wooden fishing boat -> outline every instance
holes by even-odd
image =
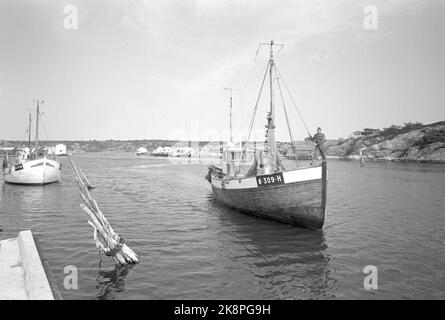
[[[60,181],[61,164],[54,159],[49,159],[43,150],[39,149],[38,142],[39,118],[40,113],[39,108],[39,101],[37,101],[36,132],[35,145],[34,150],[27,152],[21,152],[13,157],[6,156],[3,162],[3,171],[5,183],[25,185],[43,185]],[[29,136],[29,142],[31,142],[31,114],[29,120],[29,126],[28,130]]]
[[[281,162],[277,149],[275,138],[275,112],[273,82],[275,75],[282,100],[291,141],[295,154],[297,154],[293,140],[292,131],[289,123],[280,83],[282,79],[276,69],[273,56],[273,49],[275,45],[272,40],[268,45],[270,46],[270,57],[252,118],[247,139],[237,148],[231,145],[224,150],[223,167],[210,166],[206,179],[210,182],[213,193],[216,199],[225,205],[242,213],[317,230],[322,228],[325,220],[327,185],[327,164],[324,155],[322,161],[312,163],[306,166],[299,165],[298,157],[294,157],[298,168],[286,170]],[[246,166],[249,150],[249,138],[264,83],[268,73],[270,80],[270,109],[267,115],[266,134],[266,141],[263,149],[254,148],[251,163]],[[249,170],[242,170],[245,166]]]

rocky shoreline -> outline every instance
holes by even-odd
[[[389,128],[367,135],[340,140],[336,143],[330,143],[328,150],[328,155],[340,158],[353,160],[360,159],[360,151],[362,151],[364,159],[380,161],[410,162],[425,163],[445,163],[445,122],[438,122],[427,125],[410,125],[403,127],[399,127],[393,126]]]
[[[402,126],[392,126],[381,130],[377,129],[366,129],[356,132],[346,139],[328,140],[326,144],[328,158],[347,160],[360,160],[360,150],[367,161],[383,161],[429,163],[445,163],[445,121],[425,125],[418,123],[409,123]],[[158,147],[174,147],[178,148],[189,147],[198,150],[206,149],[219,150],[223,147],[224,143],[219,141],[205,141],[197,142],[151,139],[143,140],[109,140],[101,141],[97,140],[79,141],[42,141],[42,146],[49,146],[61,143],[67,145],[67,150],[73,153],[92,152],[131,152],[136,154],[137,149],[143,147],[147,149],[149,154]],[[295,146],[299,155],[311,156],[314,150],[313,144],[302,141],[295,141]],[[281,155],[288,158],[293,158],[293,148],[289,142],[278,142],[278,148]],[[28,145],[26,141],[0,141],[0,147],[20,147]]]

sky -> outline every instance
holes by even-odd
[[[240,89],[233,91],[233,126],[236,140],[245,137],[269,56],[268,48],[258,44],[272,40],[285,46],[281,49],[276,46],[274,58],[282,80],[287,86],[311,134],[320,126],[328,138],[347,137],[351,132],[365,128],[381,128],[416,121],[427,123],[445,120],[444,56],[445,0],[350,0],[346,1],[288,0],[180,0],[176,1],[58,0],[0,0],[0,140],[23,140],[27,138],[26,128],[29,109],[35,110],[36,99],[42,99],[43,124],[40,135],[44,139],[57,140],[158,139],[227,140],[229,135],[229,92],[226,87]],[[285,95],[284,102],[295,139],[304,139],[307,131],[289,97]],[[268,86],[261,96],[253,128],[255,139],[262,139],[268,104]],[[275,85],[277,140],[286,141],[289,137],[279,92]],[[73,28],[72,11],[65,11],[70,4],[77,9],[77,28]],[[368,28],[371,14],[367,7],[373,5],[372,28]]]

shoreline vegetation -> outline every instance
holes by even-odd
[[[327,157],[332,159],[359,160],[361,151],[365,160],[429,163],[445,163],[445,120],[435,123],[424,125],[418,122],[414,123],[405,123],[401,126],[393,125],[387,128],[379,129],[366,128],[360,131],[356,131],[346,138],[328,139],[326,143]],[[43,147],[48,147],[58,144],[66,145],[68,151],[73,153],[94,152],[131,152],[136,154],[137,148],[145,147],[150,155],[156,148],[190,148],[192,155],[202,154],[203,151],[214,154],[223,147],[224,142],[216,141],[185,141],[154,139],[145,139],[143,140],[90,140],[86,141],[64,140],[41,141]],[[313,144],[306,141],[293,141],[298,154],[307,157],[313,153],[314,148]],[[294,158],[293,148],[290,142],[277,142],[278,150],[283,157]],[[0,149],[11,147],[27,147],[28,141],[10,141],[0,140]]]
[[[360,151],[362,150],[364,160],[385,161],[410,162],[427,163],[445,163],[445,121],[425,125],[418,123],[406,123],[402,126],[393,125],[389,127],[380,130],[367,128],[354,133],[346,139],[339,139],[336,141],[330,141],[327,155],[337,157],[341,159],[360,160]]]

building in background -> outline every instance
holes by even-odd
[[[54,146],[50,146],[48,149],[48,154],[50,154],[58,156],[66,156],[67,154],[67,150],[66,145],[62,144],[58,144]]]

